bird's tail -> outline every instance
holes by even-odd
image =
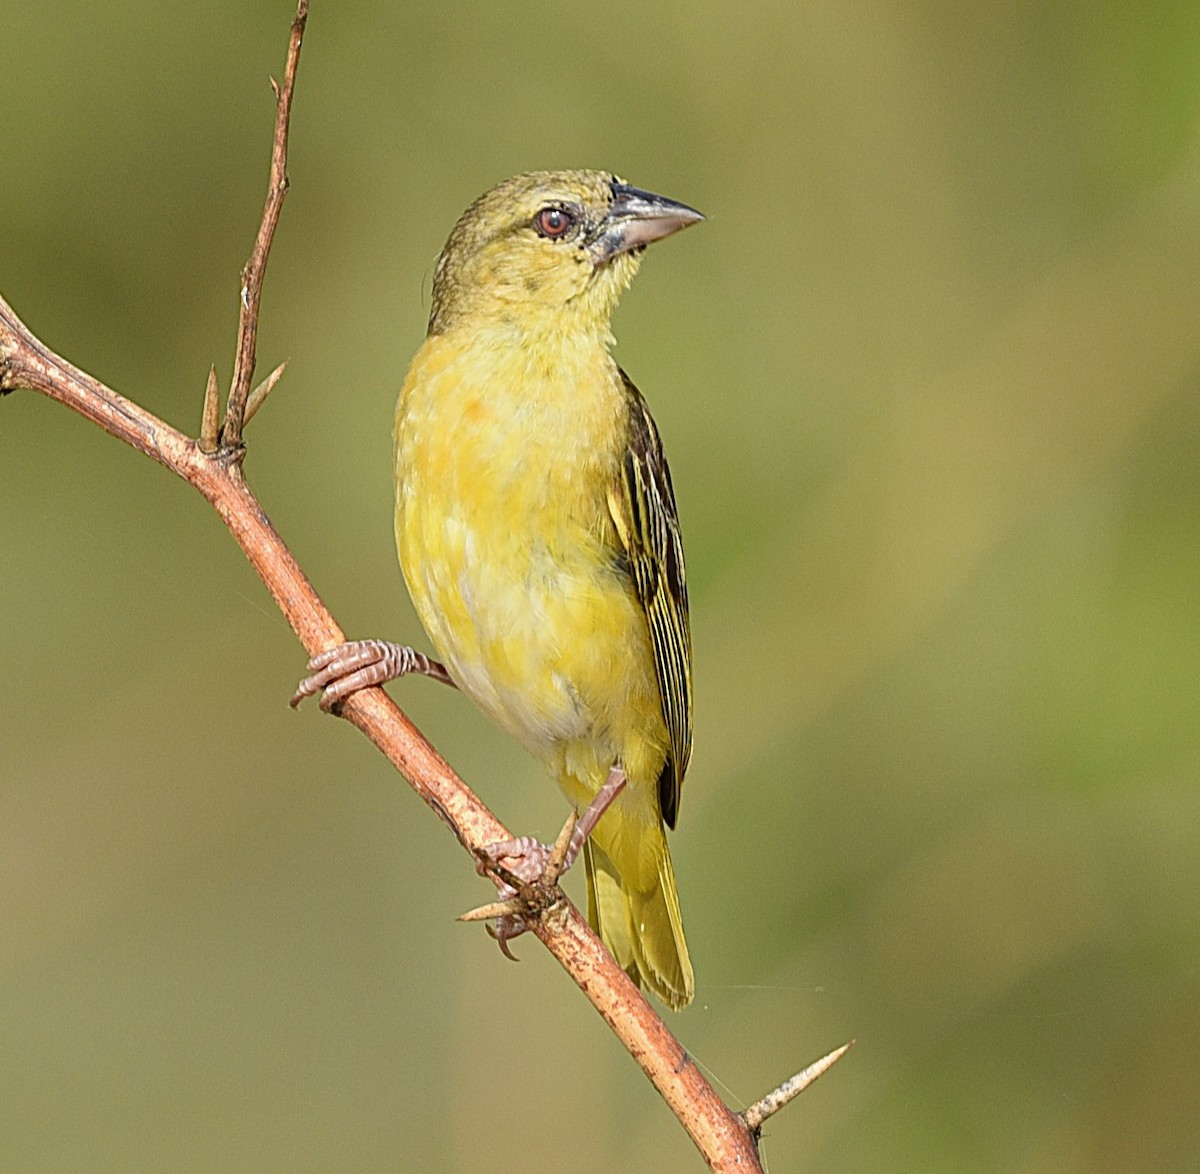
[[[638,828],[637,862],[622,873],[613,859],[620,856],[619,841],[605,835],[605,824],[619,813],[611,809],[584,844],[584,855],[588,884],[588,914],[591,925],[628,974],[676,1011],[690,1003],[694,994],[694,978],[684,934],[673,866],[662,824],[652,829]]]

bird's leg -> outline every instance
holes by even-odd
[[[497,886],[499,900],[463,914],[459,921],[495,920],[497,925],[486,927],[507,958],[516,960],[508,948],[507,941],[529,930],[530,898],[535,887],[553,887],[576,860],[586,840],[628,781],[624,769],[613,765],[605,782],[581,814],[571,813],[554,845],[546,845],[532,837],[524,837],[493,843],[482,848],[478,869],[484,875],[491,875]]]
[[[628,778],[623,768],[613,765],[606,780],[575,823],[567,844],[561,866],[555,875],[554,880],[573,865],[586,841],[601,818],[627,784]]]
[[[424,675],[452,686],[454,682],[443,665],[410,647],[377,640],[363,640],[344,643],[310,658],[307,665],[312,674],[300,682],[290,702],[294,708],[308,696],[321,692],[320,708],[327,711],[353,693],[413,673]]]

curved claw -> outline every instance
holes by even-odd
[[[528,927],[521,919],[507,916],[499,918],[495,927],[489,924],[485,927],[490,936],[496,941],[501,951],[508,960],[515,962],[520,960],[509,950],[507,942],[528,931]]]

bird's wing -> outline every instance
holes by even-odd
[[[659,797],[664,820],[671,828],[675,825],[682,784],[692,750],[692,655],[684,557],[671,479],[658,431],[641,394],[622,370],[628,405],[629,425],[622,475],[609,492],[609,507],[635,590],[647,617],[671,751],[659,780]]]

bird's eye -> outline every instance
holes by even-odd
[[[564,209],[552,206],[541,209],[534,218],[534,228],[541,236],[552,239],[560,238],[566,235],[574,225],[574,217]]]

